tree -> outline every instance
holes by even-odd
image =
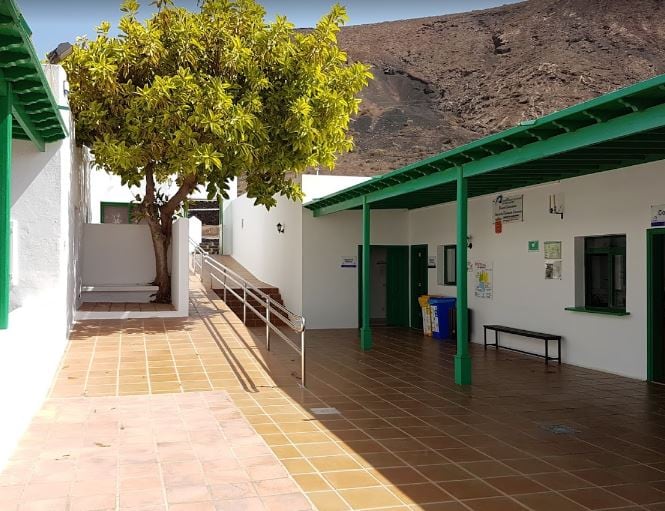
[[[70,104],[76,123],[77,140],[90,148],[97,167],[120,177],[124,186],[139,186],[145,179],[145,194],[136,197],[135,214],[149,225],[156,261],[157,302],[170,302],[170,282],[166,257],[172,235],[172,221],[186,199],[197,187],[206,186],[209,199],[227,198],[228,180],[243,175],[249,196],[268,208],[276,204],[275,194],[298,200],[303,195],[293,177],[310,166],[334,167],[336,156],[354,147],[348,129],[351,116],[357,113],[360,101],[357,96],[372,77],[366,64],[348,62],[346,54],[337,46],[337,34],[347,17],[344,8],[335,4],[312,30],[298,30],[282,16],[266,23],[264,8],[252,0],[201,0],[198,13],[174,6],[171,0],[155,0],[157,11],[145,23],[137,19],[139,7],[137,0],[124,0],[118,37],[110,37],[110,23],[101,22],[95,40],[78,39],[71,55],[63,62],[70,84]],[[177,183],[177,192],[168,198],[160,188],[171,181]]]

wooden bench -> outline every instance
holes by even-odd
[[[545,359],[545,363],[548,364],[549,360],[557,360],[561,365],[561,343],[562,337],[559,335],[531,331],[500,325],[484,325],[484,348],[487,349],[487,346],[495,346],[497,350],[501,347],[499,344],[499,333],[501,332],[519,336],[542,340],[545,341],[545,355],[542,355],[514,348],[503,346],[504,349],[540,357]],[[549,341],[556,341],[558,345],[558,357],[549,357]],[[487,339],[487,331],[492,329],[495,333],[495,342],[488,344]]]

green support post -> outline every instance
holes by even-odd
[[[462,167],[457,167],[457,174],[457,255],[456,260],[457,288],[456,320],[457,326],[457,353],[454,360],[455,374],[455,383],[459,385],[470,385],[472,381],[472,365],[469,350],[468,312],[467,240],[468,231],[467,222],[468,195],[467,180],[464,176]]]
[[[362,271],[362,323],[360,332],[361,348],[362,351],[369,351],[372,347],[372,334],[370,324],[371,274],[371,267],[370,263],[371,259],[370,228],[371,230],[370,205],[364,199],[362,212],[363,230]]]
[[[11,251],[10,242],[11,238],[10,231],[11,196],[11,158],[12,136],[12,96],[9,83],[0,83],[0,329],[8,329],[10,281],[10,263]]]

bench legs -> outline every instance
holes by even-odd
[[[545,359],[545,363],[548,364],[550,360],[556,360],[560,366],[562,362],[561,349],[561,338],[557,339],[543,339],[545,342],[545,354],[544,356],[512,348],[505,348],[510,350],[527,354],[535,355]],[[499,339],[499,331],[494,329],[495,335],[495,342],[492,344],[488,344],[487,339],[487,327],[484,327],[484,349],[486,350],[488,346],[494,346],[497,350],[500,348]],[[550,357],[549,352],[549,340],[557,340],[557,357]]]

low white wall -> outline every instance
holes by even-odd
[[[114,224],[85,224],[83,230],[82,263],[83,285],[146,285],[154,280],[156,274],[154,253],[148,225]]]
[[[185,317],[189,315],[189,231],[190,221],[185,218],[178,218],[173,225],[173,233],[171,253],[172,255],[171,276],[172,290],[172,302],[178,316]]]
[[[469,306],[473,311],[473,341],[482,342],[482,324],[496,323],[564,335],[562,360],[575,365],[602,370],[641,379],[646,379],[646,230],[650,225],[650,206],[665,203],[665,161],[562,181],[560,183],[512,191],[508,195],[524,194],[524,222],[504,224],[502,234],[495,234],[492,219],[492,196],[471,199],[469,205],[469,233],[472,237],[473,248],[469,252],[469,259],[493,263],[494,297],[490,300],[479,298],[474,295],[473,274],[468,274],[469,290]],[[575,304],[575,265],[574,242],[575,236],[627,234],[627,309],[631,316],[621,317],[564,311]],[[455,203],[410,212],[411,244],[428,243],[430,256],[436,254],[436,245],[455,244]],[[543,241],[562,241],[562,280],[545,280]],[[542,343],[515,338],[502,334],[502,342],[510,346],[543,352]],[[565,211],[563,220],[547,211],[549,194],[563,194]],[[435,270],[429,270],[429,292],[456,296],[456,287],[437,285]],[[540,252],[528,252],[527,245],[529,240],[539,240]]]

